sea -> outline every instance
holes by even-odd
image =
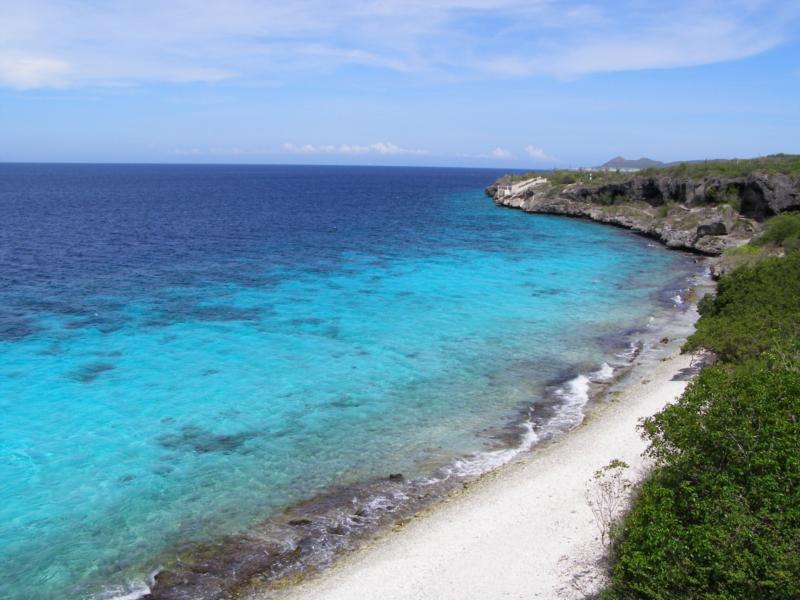
[[[247,580],[264,583],[311,566],[321,568],[370,532],[460,484],[581,423],[592,386],[607,380],[633,356],[652,323],[679,314],[698,266],[690,255],[669,251],[628,231],[574,219],[529,214],[495,206],[482,190],[504,172],[486,169],[316,166],[4,164],[0,165],[0,597],[6,600],[211,597]]]

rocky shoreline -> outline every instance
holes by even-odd
[[[605,568],[602,558],[605,552],[585,498],[586,485],[594,472],[615,457],[631,465],[630,475],[638,481],[648,468],[642,457],[645,445],[637,430],[636,423],[674,401],[700,366],[690,356],[678,352],[687,331],[675,331],[667,344],[653,347],[646,363],[638,356],[629,370],[601,394],[605,398],[592,406],[584,424],[540,447],[539,451],[485,475],[469,487],[467,493],[454,492],[445,502],[408,520],[390,536],[381,536],[361,552],[350,554],[335,566],[286,588],[277,597],[283,600],[345,600],[378,597],[395,600],[443,599],[456,600],[502,597],[583,599],[599,592],[605,583]],[[246,600],[265,600],[272,597],[266,590]]]
[[[684,178],[667,175],[633,175],[626,180],[593,184],[575,183],[557,186],[543,174],[525,179],[504,176],[485,189],[486,193],[499,205],[523,210],[527,212],[583,218],[628,229],[657,240],[671,248],[684,250],[708,256],[719,256],[725,251],[745,244],[761,231],[764,219],[785,211],[800,209],[800,179],[780,174],[755,174],[744,177],[708,177],[701,179]]]
[[[141,594],[114,597],[151,600],[259,600],[291,594],[295,586],[325,571],[344,556],[350,555],[388,531],[400,529],[433,507],[469,488],[487,474],[525,455],[534,447],[541,448],[560,438],[583,421],[584,415],[613,390],[622,389],[636,365],[641,367],[644,353],[654,365],[661,353],[678,347],[688,325],[687,314],[693,309],[691,302],[675,307],[666,299],[676,290],[667,287],[662,292],[662,311],[658,320],[643,328],[625,329],[608,336],[608,354],[604,365],[613,371],[609,375],[570,369],[548,385],[544,401],[523,405],[506,423],[499,423],[490,436],[485,454],[462,457],[421,478],[408,478],[400,473],[387,473],[386,477],[331,489],[241,533],[203,544],[194,544],[180,548],[180,559],[175,560],[175,548],[164,555],[162,567],[154,573]],[[588,385],[586,404],[579,407],[580,420],[560,425],[552,419],[570,402],[564,394],[576,378],[585,377]],[[680,286],[680,294],[688,293],[703,278],[699,269]]]

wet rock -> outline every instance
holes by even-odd
[[[402,473],[394,473],[389,475],[388,479],[391,481],[403,481],[404,477]]]
[[[312,520],[307,518],[299,518],[295,519],[292,519],[287,522],[291,526],[306,526],[312,524]]]

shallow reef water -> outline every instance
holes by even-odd
[[[491,170],[343,167],[216,166],[0,165],[0,474],[0,597],[11,600],[130,597],[150,586],[152,573],[185,554],[249,539],[274,516],[292,515],[270,535],[312,540],[310,529],[321,528],[331,541],[348,532],[329,496],[356,490],[367,506],[357,520],[398,508],[411,493],[423,498],[433,475],[476,472],[502,462],[509,447],[552,426],[570,426],[582,403],[552,392],[553,386],[582,373],[603,377],[602,364],[630,330],[645,327],[652,314],[672,309],[671,300],[696,268],[689,257],[657,247],[628,232],[581,221],[530,215],[495,207],[481,189],[500,174]],[[509,436],[507,423],[528,424]]]

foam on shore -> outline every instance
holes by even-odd
[[[678,396],[687,383],[678,375],[692,364],[691,357],[677,354],[674,348],[657,362],[633,368],[625,391],[617,401],[600,406],[583,425],[513,467],[501,470],[433,511],[420,516],[398,532],[384,537],[375,546],[353,555],[321,575],[279,595],[286,600],[339,600],[380,597],[386,600],[480,600],[487,598],[580,598],[601,588],[603,571],[596,566],[605,551],[584,495],[593,472],[617,457],[631,465],[630,479],[640,479],[647,465],[641,457],[645,444],[635,428],[640,418],[655,413]],[[273,597],[265,592],[251,596],[252,600]]]

